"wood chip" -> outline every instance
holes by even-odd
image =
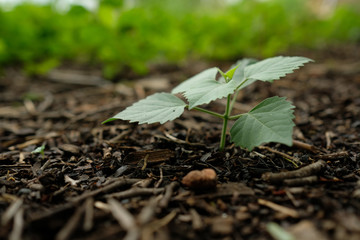
[[[228,235],[232,233],[234,229],[234,219],[231,217],[216,217],[212,220],[211,229],[212,234],[217,235]]]
[[[306,240],[313,239],[320,240],[324,240],[328,239],[324,234],[320,232],[317,228],[311,221],[307,220],[304,220],[294,225],[289,228],[289,232],[293,235],[296,240]]]
[[[138,164],[138,163],[146,158],[147,164],[158,163],[162,162],[167,161],[174,156],[174,152],[172,150],[166,149],[160,149],[158,150],[147,150],[143,151],[133,152],[127,155],[124,160],[124,163],[129,164]]]
[[[258,204],[266,206],[272,209],[288,216],[294,218],[298,218],[299,216],[298,212],[296,210],[286,207],[280,205],[270,201],[263,199],[258,199]]]
[[[59,149],[63,150],[63,151],[72,153],[73,154],[79,154],[81,150],[80,147],[72,144],[61,144],[60,146],[59,144]]]

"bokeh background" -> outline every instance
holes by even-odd
[[[18,1],[0,0],[0,69],[17,66],[27,75],[43,75],[53,69],[68,64],[100,69],[104,78],[118,80],[124,72],[132,72],[139,75],[147,73],[153,64],[180,64],[190,59],[205,60],[235,60],[245,57],[263,58],[285,53],[295,49],[323,49],[332,48],[338,45],[355,44],[360,43],[360,1],[312,0],[210,0],[204,1],[196,0],[142,0],[44,1]]]

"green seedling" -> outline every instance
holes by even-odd
[[[30,153],[35,154],[40,154],[42,158],[45,156],[44,149],[45,151],[45,144],[41,145],[43,146],[38,147]]]
[[[296,239],[292,234],[288,232],[278,224],[274,222],[271,222],[266,225],[266,229],[271,236],[272,236],[274,240],[296,240]]]
[[[214,116],[223,120],[223,125],[219,149],[224,151],[228,124],[228,120],[236,120],[230,130],[231,141],[236,145],[249,150],[264,143],[272,142],[276,142],[291,146],[292,144],[292,134],[294,125],[293,120],[293,105],[283,97],[271,97],[264,100],[247,113],[231,115],[232,109],[236,100],[237,95],[240,90],[258,80],[268,82],[279,79],[287,74],[291,73],[307,62],[311,62],[313,60],[303,57],[287,57],[279,56],[257,62],[251,59],[244,59],[239,61],[229,70],[225,73],[217,68],[210,68],[183,82],[173,89],[171,93],[155,93],[125,109],[125,110],[108,119],[103,122],[103,124],[116,119],[129,120],[132,122],[147,123],[149,124],[158,122],[162,124],[177,118],[183,113],[185,108],[200,111]],[[225,111],[223,114],[218,113],[205,109],[200,106],[225,97],[227,100]],[[176,95],[181,93],[187,101],[186,103]],[[218,80],[216,77],[219,72],[221,76]]]

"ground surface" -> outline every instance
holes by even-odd
[[[178,120],[161,125],[138,125],[120,121],[102,126],[101,122],[137,100],[158,91],[168,91],[177,83],[213,64],[192,63],[180,68],[157,67],[146,79],[138,79],[113,85],[104,83],[91,72],[91,78],[69,70],[53,72],[47,79],[24,78],[14,70],[7,70],[0,82],[0,211],[1,216],[0,239],[67,239],[272,239],[270,232],[288,232],[297,239],[360,239],[360,135],[360,47],[344,47],[326,52],[306,52],[301,54],[317,61],[272,84],[257,83],[244,89],[234,110],[238,112],[246,111],[263,99],[274,95],[287,96],[296,106],[295,116],[294,146],[290,147],[277,144],[269,144],[249,152],[228,144],[225,152],[218,152],[221,123],[198,112],[187,112]],[[217,175],[217,188],[191,190],[180,182],[189,171],[213,168]],[[219,100],[209,108],[222,112],[225,104]],[[45,143],[44,155],[30,152]],[[301,169],[296,178],[291,177],[296,169]],[[267,173],[288,172],[282,176]]]

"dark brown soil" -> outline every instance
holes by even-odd
[[[248,87],[240,94],[235,110],[240,113],[249,109],[264,98],[276,95],[288,97],[296,107],[295,116],[294,145],[290,147],[271,143],[249,152],[229,144],[224,152],[217,151],[222,122],[198,112],[187,112],[179,119],[165,124],[141,125],[118,121],[104,125],[100,123],[139,99],[158,91],[168,91],[179,82],[213,64],[192,62],[182,67],[167,68],[159,66],[146,78],[111,84],[96,77],[95,73],[64,70],[53,72],[46,78],[24,77],[16,70],[6,70],[0,80],[0,211],[1,216],[0,239],[219,239],[282,239],[270,235],[277,229],[280,234],[290,233],[297,240],[319,239],[360,239],[360,58],[360,47],[351,46],[320,52],[304,52],[300,54],[314,59],[317,63],[309,64],[292,74],[272,84],[258,83]],[[216,188],[211,184],[195,191],[184,186],[181,181],[189,171],[212,168],[217,173]],[[223,100],[207,107],[222,113],[224,106]],[[45,144],[44,154],[30,152]],[[221,67],[228,67],[229,63],[221,63]]]

